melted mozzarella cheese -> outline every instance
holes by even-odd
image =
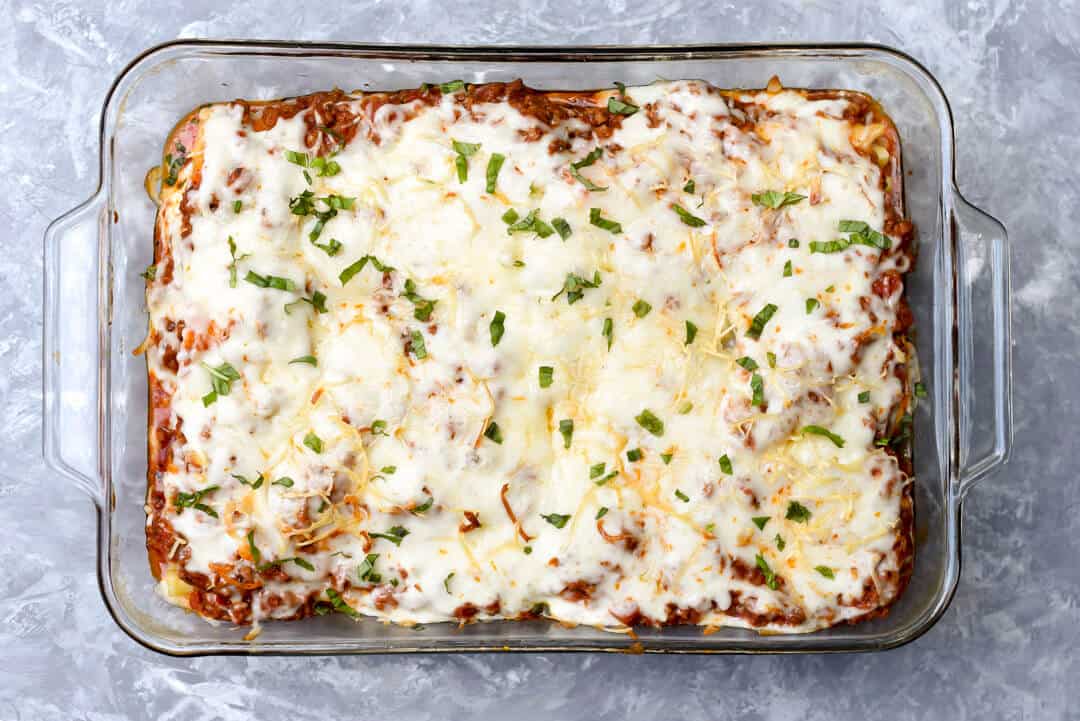
[[[213,576],[212,564],[249,565],[253,545],[263,562],[294,558],[251,593],[253,618],[287,617],[330,587],[355,611],[403,623],[518,616],[535,608],[566,622],[617,626],[634,613],[663,622],[673,609],[690,609],[701,625],[745,625],[763,615],[766,629],[805,632],[863,614],[853,603],[870,586],[891,601],[879,575],[898,566],[894,551],[905,475],[873,439],[904,390],[893,369],[903,355],[893,342],[898,298],[881,299],[870,284],[892,261],[865,244],[834,253],[812,253],[810,242],[839,239],[838,221],[853,218],[881,230],[886,212],[878,166],[852,148],[844,99],[812,101],[793,91],[739,97],[769,112],[755,130],[741,130],[728,98],[698,82],[677,81],[626,90],[643,111],[622,119],[597,161],[578,172],[606,191],[589,191],[569,169],[599,145],[587,125],[572,119],[553,129],[502,101],[463,109],[453,94],[427,104],[383,105],[367,120],[377,141],[360,134],[333,156],[341,172],[323,177],[288,160],[288,151],[305,152],[306,110],[259,133],[245,127],[240,105],[211,105],[198,112],[200,183],[186,193],[192,232],[180,237],[181,192],[166,195],[161,217],[175,265],[170,283],[151,283],[148,293],[152,329],[180,320],[212,341],[178,349],[175,373],[151,350],[150,367],[172,394],[171,420],[182,422],[183,441],[161,483],[168,499],[216,486],[201,499],[217,516],[171,504],[163,511],[186,545],[187,571]],[[290,213],[290,201],[305,192],[354,199],[309,240],[316,218]],[[566,220],[572,235],[509,232],[503,214]],[[240,374],[229,391],[207,405],[212,369],[227,362]],[[814,197],[778,209],[764,208],[751,197],[768,189]],[[452,140],[478,145],[460,182]],[[421,298],[436,302],[429,319],[417,320],[405,283]],[[494,194],[485,190],[488,163],[495,153],[505,156]],[[777,308],[758,339],[747,333],[754,318],[769,303]],[[290,279],[294,291],[244,281],[249,273]],[[362,269],[344,284],[340,273],[365,256],[377,258]],[[813,424],[842,437],[843,446],[801,429]],[[568,294],[568,278],[593,279],[600,283]],[[504,314],[502,339],[493,346],[491,326],[497,312]],[[595,211],[622,227],[616,233],[590,222]],[[300,301],[324,293],[326,313]],[[571,139],[569,152],[551,152],[554,138]],[[342,248],[334,256],[316,245],[334,239]],[[705,223],[685,224],[673,203]],[[551,386],[540,387],[540,367],[551,368]],[[181,173],[181,190],[191,184],[191,163]],[[746,356],[758,366],[751,372],[736,362]],[[758,379],[764,403],[751,405]],[[357,95],[345,105],[363,115]]]

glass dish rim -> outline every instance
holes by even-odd
[[[739,43],[731,44],[560,46],[503,45],[479,47],[463,45],[411,45],[371,43],[180,39],[153,46],[134,57],[117,76],[106,95],[100,116],[98,182],[92,198],[57,221],[63,220],[103,196],[111,200],[109,137],[127,96],[118,94],[130,76],[144,64],[174,50],[215,51],[225,55],[288,56],[310,57],[347,55],[352,57],[462,61],[492,59],[545,62],[564,62],[699,59],[726,56],[789,56],[809,59],[872,56],[889,58],[907,73],[920,75],[940,116],[941,166],[941,197],[938,201],[945,226],[954,207],[966,203],[955,187],[955,145],[952,113],[947,98],[933,75],[910,55],[884,45],[861,43]],[[137,642],[155,651],[177,656],[230,655],[354,654],[400,652],[545,651],[607,651],[634,652],[633,646],[614,635],[611,645],[587,639],[560,643],[539,637],[508,636],[493,643],[432,646],[403,644],[390,647],[355,647],[356,639],[342,639],[342,644],[306,644],[302,641],[271,648],[253,644],[240,648],[212,642],[195,647],[179,646],[163,639],[146,637],[145,630],[133,625],[119,606],[109,569],[110,549],[110,518],[103,502],[115,507],[115,497],[96,499],[99,543],[98,581],[106,607],[119,626]],[[770,646],[768,635],[751,638],[746,645],[710,648],[687,643],[680,647],[666,646],[663,638],[652,638],[643,651],[665,653],[777,653],[866,651],[893,648],[915,640],[931,628],[948,607],[956,588],[960,570],[960,506],[964,489],[958,488],[956,450],[950,448],[943,494],[945,568],[943,582],[931,611],[882,639],[831,639],[813,634],[798,637],[805,642],[784,647]],[[108,459],[102,458],[99,471],[106,493],[114,493]],[[109,374],[106,370],[98,405],[103,414],[108,404]],[[58,456],[49,449],[50,438],[45,434],[46,458],[57,468]],[[949,261],[953,252],[947,236],[940,240]],[[943,361],[956,366],[956,348],[952,346],[949,359]],[[110,430],[99,428],[99,439],[106,442]],[[109,248],[101,249],[102,262],[108,262]],[[950,437],[955,442],[957,432],[950,422]],[[948,316],[955,330],[957,320],[952,312]],[[108,355],[107,342],[101,353]]]

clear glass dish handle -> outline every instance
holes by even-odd
[[[100,348],[99,343],[99,251],[107,221],[106,193],[100,188],[91,198],[51,223],[46,231],[44,241],[43,408],[43,452],[47,463],[87,493],[96,504],[103,507],[104,495],[98,463],[100,450],[99,413]]]
[[[994,218],[971,204],[954,188],[954,203],[950,219],[958,268],[958,348],[959,358],[958,391],[960,440],[959,455],[959,492],[962,497],[981,480],[1007,463],[1012,447],[1011,368],[1011,311],[1008,238],[1004,226]]]

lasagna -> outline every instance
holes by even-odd
[[[902,281],[913,260],[912,226],[903,218],[899,137],[881,107],[860,92],[787,90],[774,78],[765,90],[723,90],[696,80],[583,92],[539,92],[518,82],[471,85],[459,81],[395,92],[326,92],[287,100],[206,104],[182,120],[167,140],[147,290],[149,403],[147,533],[150,564],[163,598],[207,618],[244,624],[336,613],[403,624],[541,619],[613,629],[680,624],[794,633],[880,616],[902,592],[913,566],[910,405],[918,390]]]

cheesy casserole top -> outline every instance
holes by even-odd
[[[455,83],[396,93],[328,93],[272,103],[222,102],[197,109],[170,137],[147,292],[151,329],[145,346],[151,385],[148,538],[152,568],[167,599],[209,617],[243,623],[337,611],[405,623],[539,617],[607,627],[678,622],[803,632],[879,614],[903,590],[912,558],[909,462],[903,449],[910,427],[909,317],[901,283],[910,263],[910,225],[901,219],[898,139],[891,123],[868,97],[844,92],[718,90],[703,82],[677,81],[587,93],[541,93],[516,83],[473,86]]]

